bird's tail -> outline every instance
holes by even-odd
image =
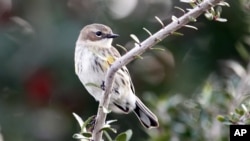
[[[154,128],[159,126],[158,119],[149,109],[145,106],[139,98],[137,98],[136,101],[136,109],[135,107],[134,112],[140,121],[143,126],[147,128]]]

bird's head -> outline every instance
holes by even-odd
[[[94,23],[96,24],[91,24],[84,27],[81,31],[79,36],[78,41],[91,44],[97,45],[105,47],[111,47],[111,45],[113,38],[115,38],[119,36],[118,34],[114,34],[111,29],[111,28],[105,25],[101,24],[98,24]]]

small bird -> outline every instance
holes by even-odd
[[[75,71],[77,75],[81,82],[90,94],[99,102],[102,97],[102,93],[105,89],[104,81],[107,71],[115,60],[121,57],[120,53],[111,45],[114,38],[118,37],[119,35],[112,32],[111,28],[105,25],[101,24],[94,23],[86,26],[80,31],[80,34],[76,42],[75,53],[75,59],[74,57],[75,65]],[[116,113],[124,113],[126,114],[132,111],[134,112],[144,127],[151,128],[158,127],[159,123],[157,118],[141,101],[135,94],[134,86],[133,86],[128,69],[124,66],[116,72],[113,85],[111,92],[111,96],[109,106],[108,108],[112,111]]]

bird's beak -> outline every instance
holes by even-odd
[[[114,33],[110,34],[106,34],[106,38],[115,38],[120,36],[117,34],[112,34]]]

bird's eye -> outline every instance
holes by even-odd
[[[99,37],[103,34],[102,33],[101,31],[98,31],[94,34],[97,34],[95,35]]]

